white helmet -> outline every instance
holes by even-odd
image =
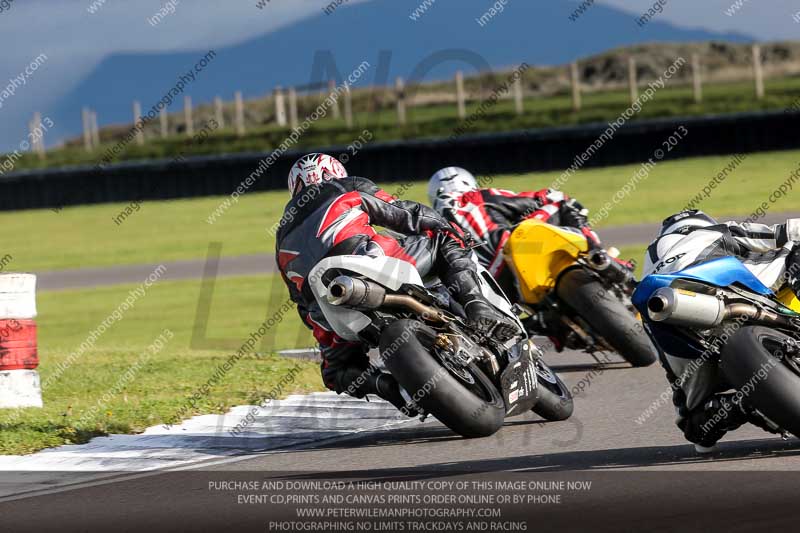
[[[347,172],[343,165],[336,159],[328,155],[320,153],[312,153],[302,157],[294,163],[290,171],[288,179],[288,187],[292,195],[294,195],[305,186],[319,183],[324,181],[343,178],[348,176]]]
[[[702,211],[698,210],[685,210],[664,220],[661,228],[660,235],[665,235],[678,232],[684,228],[691,227],[693,228],[713,226],[719,224],[716,220]]]
[[[456,167],[447,167],[438,171],[430,178],[428,188],[428,197],[431,205],[435,205],[439,196],[443,194],[456,193],[465,193],[478,188],[478,184],[474,176],[468,171],[462,168]]]

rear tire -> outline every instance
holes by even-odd
[[[634,367],[643,367],[651,365],[657,361],[658,355],[655,347],[646,333],[641,323],[615,294],[609,290],[589,272],[576,267],[562,275],[557,286],[557,295],[572,310],[590,325],[597,335],[602,337],[625,359]]]
[[[467,438],[491,436],[502,427],[506,412],[504,401],[500,393],[488,377],[474,363],[467,368],[475,383],[475,391],[469,389],[433,356],[433,341],[436,335],[433,330],[414,320],[398,320],[383,331],[380,341],[380,350],[386,367],[400,384],[425,411],[431,414],[453,431]],[[482,398],[475,393],[482,390]]]
[[[731,337],[722,350],[720,367],[723,375],[731,386],[744,393],[744,387],[748,386],[753,390],[744,396],[749,403],[782,428],[800,438],[800,377],[774,355],[778,342],[789,337],[780,332],[761,326],[744,326]],[[772,366],[775,361],[778,365]]]
[[[569,389],[559,376],[548,367],[542,363],[538,361],[539,369],[537,370],[538,386],[538,399],[532,410],[536,414],[549,421],[562,421],[570,418],[574,410],[574,404],[572,395]]]

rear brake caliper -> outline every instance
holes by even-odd
[[[793,338],[788,338],[783,341],[783,349],[786,354],[794,357],[800,354],[800,341]]]
[[[792,338],[786,338],[781,343],[781,348],[782,358],[784,361],[796,374],[800,375],[800,342]]]
[[[434,345],[437,349],[438,355],[443,365],[455,375],[461,379],[469,383],[474,383],[474,379],[466,368],[476,359],[476,354],[466,349],[473,346],[464,347],[461,343],[469,343],[471,342],[455,335],[445,334],[438,334],[434,341]],[[478,350],[473,350],[473,352],[478,352]]]

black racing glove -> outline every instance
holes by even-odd
[[[582,229],[585,227],[589,227],[588,216],[588,211],[580,203],[573,199],[571,199],[563,204],[561,211],[561,219],[562,225]]]

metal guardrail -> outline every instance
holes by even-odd
[[[183,161],[159,160],[120,163],[105,168],[83,167],[22,171],[0,177],[0,210],[14,210],[100,203],[182,198],[230,194],[258,167],[260,160],[270,154],[265,152],[187,158]],[[437,169],[450,165],[463,166],[481,175],[567,169],[609,126],[598,124],[466,136],[450,139],[378,142],[365,146],[347,164],[348,171],[383,183],[425,180]],[[691,132],[686,140],[665,158],[674,158],[800,148],[799,112],[769,112],[635,121],[622,126],[583,166],[592,167],[635,163],[647,160],[681,124]],[[249,192],[284,188],[290,165],[308,149],[287,151],[254,183]],[[343,146],[318,149],[334,155],[348,152]]]

